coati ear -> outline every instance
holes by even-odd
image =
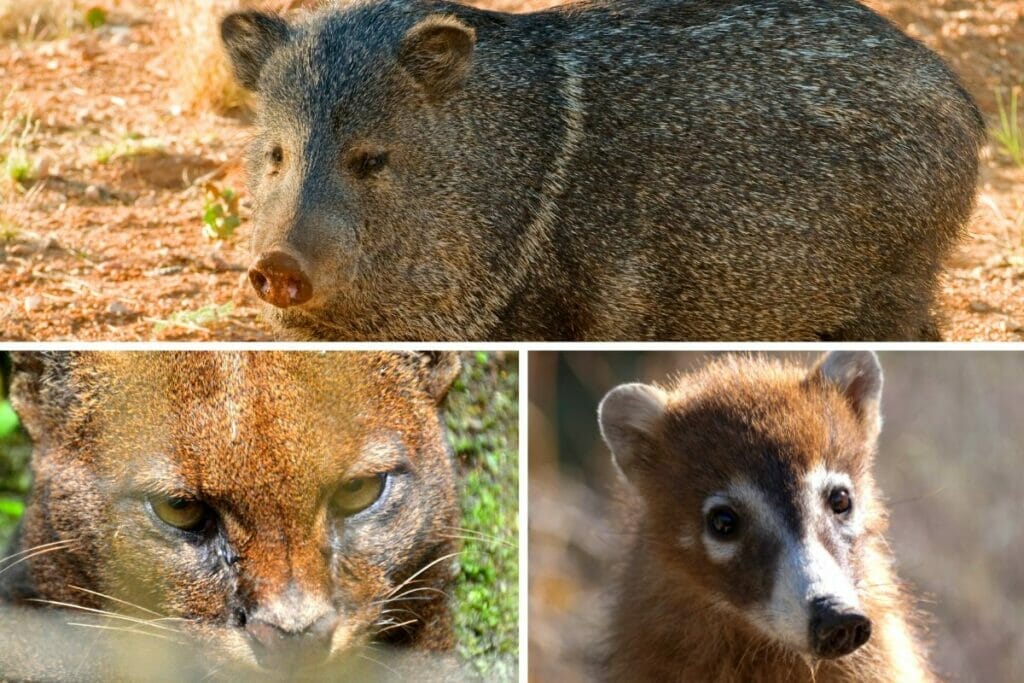
[[[221,21],[220,35],[236,80],[244,87],[257,92],[260,75],[266,62],[274,52],[288,41],[291,33],[290,25],[278,15],[256,11],[242,11],[229,14]]]
[[[472,58],[476,40],[476,34],[473,28],[450,16],[435,15],[426,18],[411,28],[403,39],[398,58],[399,63],[423,89],[431,100],[437,102],[442,101],[461,88],[472,66]]]
[[[61,429],[67,412],[73,402],[73,393],[69,386],[70,366],[73,354],[69,352],[48,351],[44,352],[11,352],[10,400],[23,425],[36,444],[44,444],[50,436]]]
[[[873,352],[835,351],[828,353],[821,358],[809,378],[835,386],[845,398],[864,427],[870,440],[877,438],[881,428],[881,395],[883,383],[883,372],[877,357]]]
[[[610,391],[601,402],[598,409],[599,422],[602,435],[612,452],[613,461],[628,480],[635,483],[643,461],[644,453],[654,441],[657,430],[664,415],[667,398],[665,392],[654,386],[638,383],[621,385]]]
[[[447,394],[452,384],[459,374],[461,365],[458,354],[454,352],[398,352],[399,357],[414,370],[422,386],[427,393],[436,403],[440,404]]]

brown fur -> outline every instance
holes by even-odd
[[[607,681],[828,681],[909,681],[931,679],[911,597],[896,577],[884,536],[888,519],[871,474],[878,425],[873,406],[859,413],[850,397],[822,377],[821,367],[811,370],[756,358],[729,356],[665,386],[665,413],[648,438],[637,437],[638,458],[624,502],[629,551],[616,588],[607,660]],[[759,487],[772,487],[761,473],[778,468],[774,453],[783,463],[779,487],[790,473],[806,472],[819,463],[851,475],[865,522],[850,562],[865,613],[875,627],[868,643],[845,658],[813,661],[767,636],[745,617],[748,602],[744,593],[763,590],[763,586],[746,585],[753,568],[726,568],[709,560],[701,545],[701,500],[726,482],[746,477]],[[685,549],[677,540],[682,532],[698,541]]]
[[[299,593],[295,611],[325,604],[338,611],[341,621],[331,643],[336,660],[376,641],[418,651],[447,651],[454,645],[447,595],[455,572],[453,529],[458,523],[454,469],[438,416],[438,405],[459,370],[454,354],[316,353],[122,353],[18,354],[15,359],[11,398],[36,446],[32,462],[34,485],[15,552],[60,540],[74,541],[67,549],[39,555],[21,565],[26,571],[0,574],[0,602],[38,607],[37,598],[138,615],[116,599],[171,617],[185,617],[184,634],[199,639],[213,661],[254,666],[255,660],[237,613],[273,603],[289,590]],[[178,495],[184,488],[216,510],[222,545],[189,542],[167,531],[144,506],[146,494]],[[332,515],[327,502],[341,482],[381,472],[395,472],[379,512],[358,522]],[[422,588],[408,598],[381,604],[417,572],[429,566],[404,588]],[[396,629],[385,626],[414,620]]]

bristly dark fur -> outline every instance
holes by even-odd
[[[243,79],[258,71],[259,122],[248,165],[255,205],[254,253],[283,248],[301,255],[313,283],[313,300],[273,312],[283,335],[324,339],[466,340],[878,340],[939,339],[934,307],[938,273],[971,217],[984,125],[975,104],[939,57],[854,0],[594,0],[527,15],[506,15],[433,0],[376,0],[333,7],[283,31],[280,25],[264,33],[272,49],[253,50],[249,33],[227,46]],[[439,16],[467,31],[442,97],[424,90],[402,64],[403,41],[413,27]],[[387,153],[388,164],[371,178],[358,179],[343,169],[351,150],[369,148]],[[280,173],[269,174],[268,153],[277,144],[285,151]]]

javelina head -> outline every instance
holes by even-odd
[[[471,332],[481,316],[479,301],[493,291],[495,241],[473,236],[472,226],[480,222],[478,202],[456,200],[478,181],[464,170],[473,152],[462,143],[464,125],[458,124],[465,83],[474,70],[475,30],[454,16],[412,10],[399,2],[362,4],[318,15],[295,26],[274,15],[248,11],[229,15],[222,21],[222,38],[237,79],[258,95],[258,131],[249,151],[249,178],[256,205],[250,280],[258,295],[276,308],[278,322],[300,334],[338,338],[450,338],[448,320]]]
[[[33,498],[27,510],[23,540],[27,548],[58,541],[62,549],[32,559],[31,572],[39,597],[159,620],[164,629],[201,639],[213,663],[273,670],[343,662],[367,642],[415,643],[423,630],[447,621],[443,592],[453,572],[450,528],[457,522],[453,469],[436,410],[458,368],[457,358],[447,355],[343,353],[190,353],[20,354],[15,363],[11,397],[35,443]],[[403,604],[405,591],[416,586],[415,601]]]
[[[659,539],[654,550],[662,571],[679,585],[694,586],[742,624],[777,644],[808,657],[833,658],[849,655],[869,641],[873,621],[886,615],[873,613],[865,597],[878,587],[870,585],[865,548],[880,541],[885,515],[876,499],[870,468],[879,429],[880,368],[873,354],[838,352],[827,355],[809,372],[762,361],[731,358],[682,379],[669,389],[640,384],[621,385],[607,395],[600,407],[601,429],[618,466],[644,501],[643,535]]]

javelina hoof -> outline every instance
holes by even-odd
[[[279,308],[284,308],[305,303],[312,297],[312,284],[296,259],[287,253],[274,251],[262,255],[248,271],[249,280],[261,299]]]

